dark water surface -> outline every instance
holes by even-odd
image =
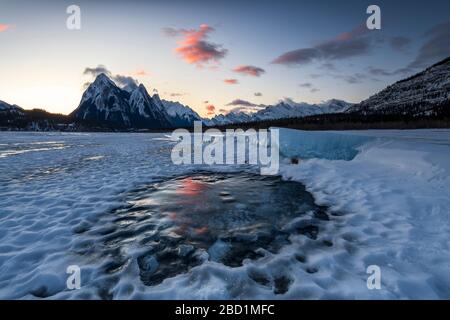
[[[127,205],[113,211],[114,218],[113,226],[104,228],[101,240],[114,259],[105,266],[105,272],[113,273],[122,269],[127,263],[127,258],[120,257],[121,248],[128,243],[137,242],[145,248],[145,253],[138,257],[141,281],[148,286],[157,285],[165,279],[183,273],[207,260],[218,262],[230,267],[241,267],[245,259],[258,259],[264,256],[264,250],[275,253],[284,245],[288,244],[290,234],[302,234],[312,239],[316,239],[319,232],[319,223],[306,225],[292,229],[286,228],[293,219],[308,214],[316,217],[311,221],[329,220],[325,208],[315,205],[313,196],[306,191],[303,185],[297,182],[283,181],[278,177],[266,177],[249,173],[229,174],[204,172],[143,186],[130,192],[126,196]]]

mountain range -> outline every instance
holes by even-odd
[[[178,102],[163,100],[156,94],[150,95],[142,84],[120,88],[106,74],[100,74],[88,87],[83,94],[78,107],[68,116],[50,114],[42,110],[25,110],[16,105],[0,101],[0,129],[26,129],[45,128],[49,130],[64,129],[70,123],[72,128],[77,127],[81,130],[88,130],[94,127],[102,128],[107,127],[121,130],[138,129],[154,130],[181,127],[191,127],[194,121],[201,121],[207,126],[221,126],[233,124],[261,122],[282,119],[293,119],[334,114],[354,114],[362,116],[377,114],[391,114],[415,116],[427,116],[439,113],[444,109],[447,114],[450,103],[450,57],[411,77],[397,82],[376,94],[357,104],[349,103],[341,100],[333,99],[317,104],[297,103],[287,98],[272,106],[260,106],[256,112],[250,113],[239,111],[232,111],[225,115],[221,114],[209,119],[203,118],[189,107]]]
[[[291,118],[299,118],[314,115],[345,112],[354,105],[342,100],[332,99],[318,104],[298,103],[295,102],[290,99],[285,99],[274,106],[266,106],[254,113],[249,114],[244,112],[231,112],[225,115],[218,115],[209,120],[205,120],[205,125],[216,126],[239,123],[255,122]]]

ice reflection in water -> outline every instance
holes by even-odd
[[[207,260],[218,262],[231,267],[240,267],[246,259],[258,259],[264,256],[264,251],[277,252],[281,247],[289,242],[289,236],[294,232],[315,239],[319,231],[318,223],[304,226],[295,230],[285,228],[292,220],[303,215],[314,213],[316,222],[328,219],[323,207],[315,205],[313,197],[307,192],[302,184],[283,181],[277,177],[265,177],[245,173],[231,174],[202,173],[187,177],[182,177],[157,184],[142,187],[130,193],[127,199],[128,205],[115,211],[115,226],[105,231],[103,242],[109,250],[120,250],[125,243],[136,242],[145,247],[147,252],[139,256],[138,261],[141,280],[147,285],[155,285],[170,277],[183,273]],[[120,269],[120,265],[127,263],[127,258],[109,265],[107,269],[111,272]]]

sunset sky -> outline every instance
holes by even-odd
[[[163,99],[179,101],[190,106],[203,116],[217,114],[245,105],[249,108],[263,104],[273,104],[284,98],[290,98],[298,102],[318,102],[332,98],[358,102],[397,80],[414,73],[450,55],[450,0],[409,1],[316,1],[193,1],[48,1],[0,0],[0,100],[26,108],[42,108],[49,111],[67,114],[77,107],[85,85],[100,71],[108,73],[119,84],[133,79],[145,85],[150,93],[156,90]],[[365,26],[367,16],[366,9],[371,3],[381,6],[382,30],[369,31]],[[66,7],[75,3],[81,7],[81,30],[66,29]]]

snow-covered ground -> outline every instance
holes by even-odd
[[[335,245],[332,255],[317,254],[314,259],[318,265],[327,266],[329,270],[322,275],[333,283],[339,278],[342,285],[330,286],[328,293],[334,292],[336,297],[349,298],[394,298],[429,299],[450,298],[450,130],[371,130],[365,131],[330,132],[318,134],[317,145],[328,144],[325,155],[329,156],[333,145],[324,140],[333,136],[336,141],[350,140],[347,149],[356,144],[361,152],[351,161],[317,159],[308,159],[297,166],[291,165],[282,166],[283,178],[301,181],[314,196],[319,204],[329,205],[331,210],[344,215],[336,219],[332,233]],[[377,265],[381,268],[382,290],[368,291],[361,279],[366,278],[365,270],[368,265]],[[283,130],[280,140],[301,141],[308,137],[310,145],[315,143],[311,139],[314,134],[291,130]],[[366,143],[360,145],[361,139],[367,139]]]
[[[264,258],[246,261],[242,267],[233,268],[209,260],[185,273],[169,279],[156,286],[145,286],[140,280],[136,258],[146,249],[130,240],[121,253],[130,258],[129,263],[112,273],[99,272],[109,257],[94,254],[85,256],[79,252],[98,251],[98,243],[78,232],[87,224],[93,226],[91,232],[104,232],[108,225],[111,211],[124,205],[124,194],[139,186],[188,174],[198,167],[174,166],[170,160],[171,143],[163,134],[49,133],[0,133],[0,298],[21,298],[82,299],[108,297],[131,299],[225,299],[265,298],[288,299],[352,299],[379,298],[406,299],[450,298],[450,130],[332,132],[313,134],[283,129],[280,136],[282,152],[291,157],[306,158],[296,165],[285,160],[280,169],[283,178],[302,182],[314,196],[318,204],[330,206],[330,220],[320,225],[319,238],[315,240],[300,234],[290,235],[290,242],[275,254],[263,250]],[[66,287],[66,267],[73,264],[80,265],[82,272],[82,288],[70,292]],[[368,290],[366,267],[377,264],[381,269],[381,290]],[[275,292],[272,286],[280,279],[288,279],[290,289],[282,294]],[[214,171],[234,171],[247,170],[257,172],[256,168],[216,167]],[[296,227],[308,224],[313,217],[302,217],[290,223]],[[269,280],[267,284],[256,283],[251,275]],[[310,153],[315,144],[320,152]],[[347,150],[342,153],[333,150]]]

